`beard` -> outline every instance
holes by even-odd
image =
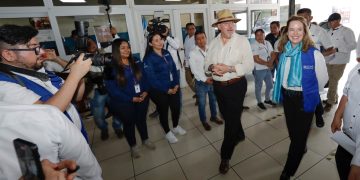
[[[37,71],[42,68],[44,67],[44,61],[41,61],[38,59],[35,64],[33,68],[33,70]]]

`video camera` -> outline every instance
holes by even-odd
[[[169,19],[161,19],[160,21],[160,17],[158,17],[153,19],[148,22],[147,31],[150,33],[157,32],[161,34],[165,33],[166,31],[167,26],[165,25],[164,24],[164,23],[168,23],[169,21]]]
[[[76,50],[77,53],[70,59],[69,63],[73,62],[73,61],[77,60],[81,53],[85,53],[84,60],[90,58],[91,58],[93,67],[94,66],[102,66],[107,64],[111,62],[112,57],[112,53],[107,53],[103,54],[97,53],[96,54],[86,53],[87,51],[87,46],[89,37],[88,36],[88,32],[89,22],[85,21],[75,21],[75,27],[78,37],[75,44]]]

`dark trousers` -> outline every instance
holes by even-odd
[[[149,98],[146,98],[143,102],[139,103],[123,103],[119,104],[116,106],[117,110],[113,110],[113,116],[117,116],[118,118],[122,120],[124,133],[127,141],[130,147],[132,147],[136,145],[135,129],[135,125],[138,130],[142,140],[143,141],[148,139],[148,134],[146,121],[146,117],[149,104]]]
[[[216,96],[220,112],[222,114],[225,123],[224,138],[221,148],[221,159],[226,160],[231,159],[235,146],[242,140],[244,140],[245,136],[243,128],[241,122],[241,116],[243,109],[243,105],[244,99],[247,89],[247,82],[244,76],[240,81],[230,85],[226,86],[219,85],[214,83],[214,92]]]
[[[283,172],[291,176],[294,175],[302,159],[306,145],[307,140],[311,125],[314,112],[304,112],[303,107],[303,97],[301,92],[293,91],[282,89],[283,99],[283,104],[286,122],[290,139],[290,145],[287,160]]]
[[[161,125],[166,134],[170,131],[170,130],[168,122],[168,114],[169,108],[170,106],[172,120],[173,124],[173,127],[176,127],[178,125],[180,114],[180,89],[179,89],[176,94],[170,95],[166,93],[158,91],[159,90],[151,90],[150,92],[150,96],[153,102],[155,103],[157,111],[159,112],[159,117]]]
[[[317,120],[321,119],[324,112],[323,106],[321,100],[320,102],[316,107],[315,112],[316,120]]]
[[[340,146],[338,146],[335,156],[336,164],[338,172],[340,179],[341,180],[347,180],[350,172],[351,167],[351,163],[353,156],[353,155]]]

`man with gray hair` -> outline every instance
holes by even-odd
[[[237,144],[245,139],[245,134],[241,122],[241,116],[243,109],[244,98],[247,90],[247,81],[244,74],[250,73],[254,68],[253,56],[250,45],[246,37],[238,35],[235,31],[235,23],[241,20],[236,18],[228,8],[217,12],[217,21],[211,27],[217,27],[221,32],[217,37],[210,42],[207,54],[205,60],[205,70],[211,71],[213,80],[214,92],[216,96],[220,111],[223,117],[225,123],[224,138],[221,148],[221,163],[219,169],[220,173],[225,174],[229,169],[229,161]]]

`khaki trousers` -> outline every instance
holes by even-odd
[[[331,104],[335,104],[335,103],[338,99],[337,88],[338,90],[338,82],[342,76],[345,68],[346,66],[346,64],[326,64],[329,77],[329,87],[327,95],[327,103]]]
[[[193,92],[196,93],[195,88],[195,81],[190,68],[189,67],[185,67],[185,75],[186,81]]]

